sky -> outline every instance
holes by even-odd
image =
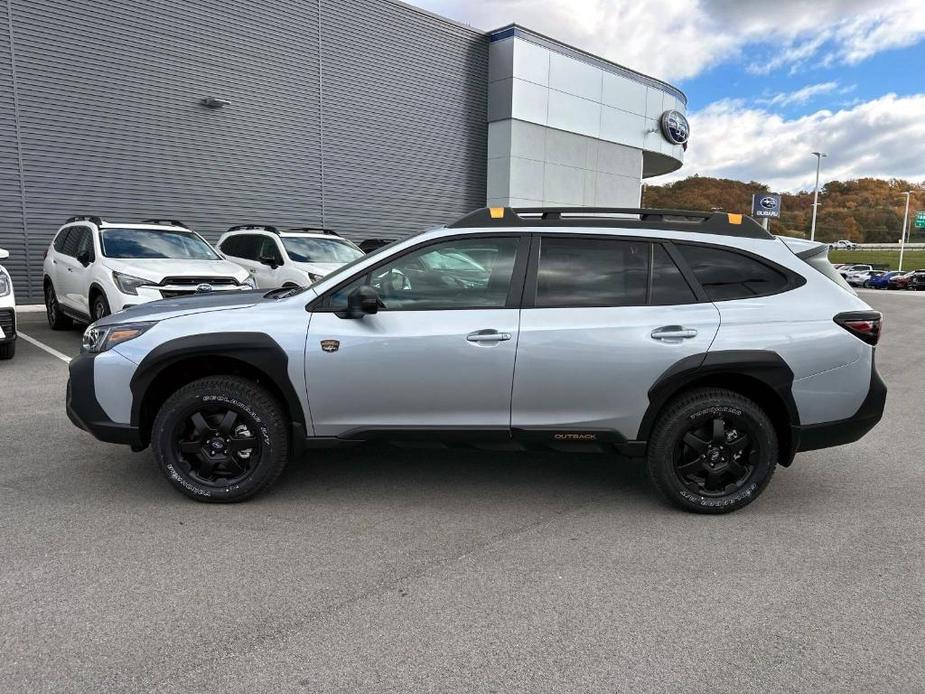
[[[687,96],[691,135],[684,166],[676,173],[649,180],[657,184],[696,174],[764,182],[779,192],[813,188],[816,161],[811,152],[824,151],[822,180],[847,179],[867,176],[925,181],[925,0],[584,0],[410,0],[413,4],[486,31],[514,22],[680,87]]]

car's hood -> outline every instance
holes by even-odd
[[[206,312],[250,307],[264,301],[268,302],[277,301],[272,298],[265,298],[267,289],[258,290],[210,292],[154,301],[137,305],[112,314],[96,322],[97,326],[134,322],[157,321],[180,316]]]
[[[338,268],[343,266],[344,263],[335,262],[333,263],[324,263],[314,262],[310,263],[306,262],[297,262],[293,261],[293,265],[298,269],[313,274],[325,276]]]
[[[127,259],[107,258],[104,265],[111,270],[159,283],[166,277],[174,276],[197,277],[233,277],[239,281],[245,279],[249,274],[240,266],[226,260],[148,259]]]

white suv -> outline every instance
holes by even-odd
[[[219,240],[217,247],[222,254],[248,271],[259,288],[273,288],[285,286],[305,286],[314,282],[338,268],[365,255],[358,246],[327,229],[307,228],[280,230],[273,226],[263,225],[241,225],[230,228]]]
[[[14,358],[16,345],[16,328],[15,299],[11,277],[4,267],[0,264],[0,361]],[[0,248],[0,260],[8,258],[9,252]]]
[[[139,224],[106,222],[94,216],[71,217],[59,230],[46,253],[44,263],[44,295],[49,324],[54,329],[69,328],[73,319],[84,324],[131,306],[161,299],[214,291],[254,289],[254,283],[242,268],[221,258],[205,239],[176,220],[146,220]]]

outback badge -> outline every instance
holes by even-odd
[[[320,343],[322,350],[330,353],[338,351],[340,344],[339,340],[331,339],[327,339],[325,340],[321,340]]]

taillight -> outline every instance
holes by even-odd
[[[866,343],[876,345],[880,337],[882,325],[882,314],[876,311],[842,312],[834,317],[835,322]]]

